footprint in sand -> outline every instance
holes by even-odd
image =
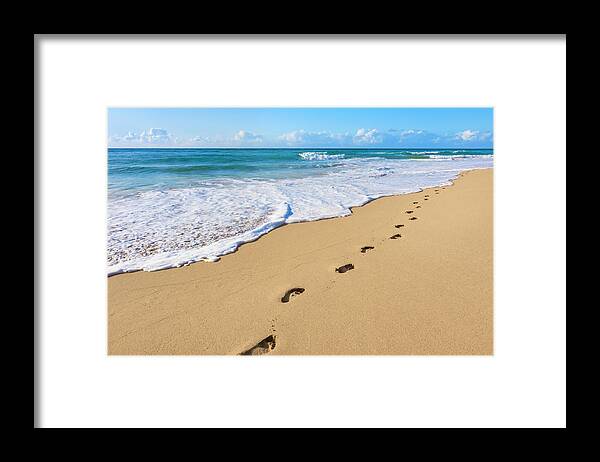
[[[418,201],[414,201],[416,202],[413,202],[413,204],[418,204]]]
[[[336,272],[340,273],[344,273],[355,268],[353,264],[346,264],[335,269]]]
[[[281,299],[282,304],[283,303],[287,303],[293,296],[300,294],[301,294],[306,290],[303,288],[292,288],[287,291]]]
[[[370,250],[374,249],[374,247],[372,246],[365,246],[361,248],[361,253],[365,253]]]
[[[412,210],[409,210],[404,213],[411,214],[414,212]]]
[[[420,206],[416,206],[417,209],[422,207]]]
[[[427,198],[423,199],[426,201],[429,199]]]
[[[390,239],[397,239],[401,237],[401,234],[396,234],[392,236],[391,235]]]
[[[404,227],[404,224],[399,224],[395,225],[395,228],[399,228]]]
[[[276,345],[276,335],[270,335],[262,340],[255,346],[241,353],[241,355],[261,355],[269,353],[275,349]]]
[[[412,217],[408,220],[415,220],[418,218],[416,217]]]

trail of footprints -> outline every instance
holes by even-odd
[[[272,319],[272,334],[263,339],[251,348],[241,353],[241,355],[261,355],[268,354],[276,348],[277,341],[276,328],[276,319]],[[281,298],[281,303],[289,303],[295,297],[305,292],[305,288],[295,287],[286,291]],[[335,273],[343,274],[355,268],[351,262],[335,268]],[[375,249],[375,246],[362,246],[359,251],[363,254]],[[411,215],[408,219],[412,221],[419,219],[415,216],[412,216],[414,210],[406,210],[405,213]],[[388,238],[394,240],[401,238],[401,234],[397,233]],[[412,202],[416,209],[422,208],[417,200]],[[393,226],[398,229],[405,226],[404,224],[397,224]],[[428,201],[430,197],[427,193],[423,198],[424,201]],[[439,189],[435,189],[434,193],[439,195]],[[443,186],[441,189],[445,189]]]

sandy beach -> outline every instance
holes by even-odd
[[[466,171],[450,186],[432,188],[417,193],[380,198],[354,210],[350,216],[283,226],[223,257],[216,263],[203,262],[162,271],[119,274],[108,278],[108,353],[112,355],[402,355],[489,355],[493,353],[493,169]]]

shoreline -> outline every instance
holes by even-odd
[[[493,168],[462,171],[446,185],[423,189],[418,192],[380,197],[350,209],[350,215],[281,225],[253,241],[244,243],[212,265],[191,264],[166,270],[119,273],[108,277],[108,351],[109,355],[154,354],[231,355],[250,354],[367,354],[488,355],[493,353],[492,316],[492,196]]]
[[[237,245],[232,251],[220,255],[214,260],[201,258],[197,260],[173,266],[148,270],[142,268],[131,270],[123,270],[107,273],[107,279],[122,274],[131,274],[139,272],[156,272],[177,269],[200,263],[218,263],[222,258],[236,253],[245,245],[255,242],[277,230],[286,226],[298,224],[315,222],[345,218],[351,216],[355,210],[366,206],[378,200],[390,197],[403,196],[420,193],[426,189],[430,189],[438,187],[445,187],[454,185],[454,182],[462,177],[465,173],[480,170],[493,170],[493,166],[484,168],[474,168],[461,171],[455,176],[451,178],[446,182],[413,192],[391,194],[379,196],[368,200],[362,204],[348,207],[349,213],[345,215],[339,215],[308,220],[303,220],[289,223],[284,222],[261,234],[250,240],[246,240]]]

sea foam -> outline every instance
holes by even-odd
[[[330,160],[332,155],[338,161],[325,168],[317,168],[305,177],[269,178],[214,178],[201,181],[191,187],[144,190],[110,197],[108,211],[108,274],[140,270],[150,271],[180,266],[199,261],[215,261],[222,256],[235,251],[241,244],[252,241],[283,224],[349,215],[352,207],[360,206],[378,197],[415,192],[431,186],[447,185],[464,170],[493,167],[493,156],[443,156],[419,159],[393,159],[377,157],[343,159],[340,154],[328,154],[324,152],[302,152],[297,155],[306,160]]]
[[[344,159],[346,154],[328,154],[328,152],[313,152],[307,151],[309,152],[302,152],[297,155],[304,160],[325,160]]]

